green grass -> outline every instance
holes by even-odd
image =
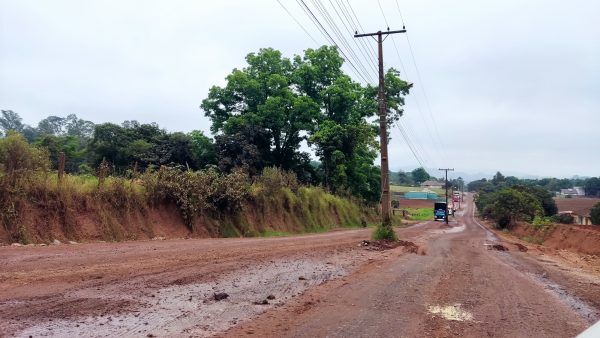
[[[262,238],[263,237],[280,237],[291,236],[292,234],[288,232],[282,231],[270,230],[266,230],[260,234]]]
[[[406,208],[408,211],[411,217],[411,219],[416,220],[432,220],[434,216],[433,213],[433,209],[431,208]]]
[[[381,224],[379,224],[373,233],[372,238],[375,240],[384,240],[397,241],[397,237],[395,233],[394,228],[391,226],[385,226]]]

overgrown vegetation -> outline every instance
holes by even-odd
[[[0,140],[0,206],[2,226],[10,241],[27,243],[33,240],[51,241],[53,235],[59,232],[69,239],[77,239],[82,236],[79,215],[88,215],[100,228],[101,238],[105,240],[121,240],[129,238],[131,222],[137,223],[148,238],[153,236],[152,226],[145,221],[148,211],[167,205],[175,205],[183,222],[192,232],[198,231],[198,226],[211,226],[207,231],[219,236],[257,236],[277,232],[323,231],[338,226],[359,226],[375,217],[374,212],[359,201],[332,195],[320,188],[301,185],[294,173],[271,167],[265,168],[261,174],[252,178],[240,169],[227,173],[222,173],[213,168],[194,171],[181,166],[150,167],[143,173],[130,172],[127,177],[108,175],[110,168],[104,163],[95,175],[78,175],[64,174],[61,179],[51,168],[48,152],[37,145],[28,144],[22,135],[12,132]],[[241,214],[253,215],[253,219]],[[282,221],[276,223],[272,218]]]

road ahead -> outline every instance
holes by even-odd
[[[452,228],[445,230],[431,230],[432,224],[424,226],[427,255],[404,255],[361,273],[353,274],[343,283],[307,294],[305,306],[292,307],[264,315],[250,323],[229,332],[230,337],[249,331],[261,336],[338,337],[420,337],[424,336],[443,337],[449,336],[478,337],[573,337],[598,319],[598,309],[588,305],[571,296],[547,278],[548,273],[525,257],[488,249],[485,244],[497,243],[497,238],[478,224],[473,217],[473,203],[468,203],[466,209],[457,216]],[[591,284],[596,292],[600,291],[597,285]]]
[[[58,336],[237,336],[241,335],[319,337],[323,336],[416,337],[424,336],[511,337],[573,337],[599,318],[600,292],[598,278],[545,256],[519,251],[511,243],[504,243],[511,251],[488,250],[487,244],[500,243],[493,234],[478,225],[472,217],[472,203],[467,203],[448,229],[439,222],[427,222],[397,231],[400,237],[420,245],[418,253],[409,253],[404,247],[383,251],[370,251],[358,245],[362,239],[368,239],[371,229],[336,231],[324,234],[268,239],[216,239],[102,243],[48,247],[0,248],[0,334],[7,336],[51,335]],[[227,299],[215,300],[215,293],[227,293]]]

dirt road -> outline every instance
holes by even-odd
[[[436,222],[427,222],[397,231],[402,238],[416,243],[422,248],[415,254],[403,247],[382,251],[368,250],[359,244],[369,237],[370,229],[336,231],[331,233],[283,238],[241,239],[177,240],[13,248],[0,248],[0,333],[4,336],[207,336],[213,335],[236,336],[252,334],[258,336],[328,336],[437,337],[456,336],[479,337],[572,337],[600,318],[600,280],[598,274],[566,264],[550,255],[519,251],[517,246],[501,241],[474,221],[469,202],[448,229]],[[489,250],[490,244],[502,243],[509,251]]]

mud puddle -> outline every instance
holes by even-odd
[[[125,295],[110,296],[113,300],[117,298],[133,301],[143,305],[131,312],[113,315],[98,315],[68,319],[50,320],[27,328],[16,335],[21,336],[91,336],[95,337],[118,336],[172,336],[176,335],[195,336],[209,336],[225,330],[240,322],[255,316],[300,294],[311,287],[347,274],[347,269],[343,265],[305,259],[295,260],[275,261],[225,275],[217,280],[211,282],[172,286],[151,290],[142,295]]]

